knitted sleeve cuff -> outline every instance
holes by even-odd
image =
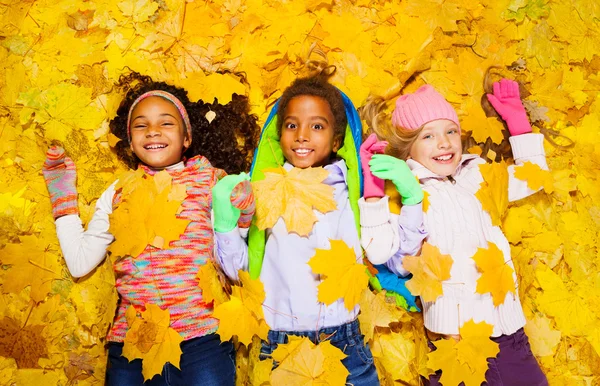
[[[360,213],[360,219],[361,227],[373,227],[382,225],[387,223],[390,221],[389,198],[388,196],[384,196],[379,201],[371,202],[366,202],[364,198],[360,198],[358,202]]]
[[[515,161],[524,158],[538,156],[545,156],[545,152],[543,144],[543,140],[544,138],[542,134],[530,133],[516,136],[511,136],[509,139],[512,149],[513,154]]]

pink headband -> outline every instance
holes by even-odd
[[[131,115],[134,109],[138,103],[145,99],[149,97],[156,96],[160,97],[169,101],[176,107],[181,116],[184,123],[190,139],[191,139],[192,131],[191,125],[188,114],[185,108],[180,100],[176,97],[170,93],[165,91],[159,90],[152,90],[141,95],[133,102],[129,110],[127,122],[127,131],[128,141],[131,142],[131,134],[130,129],[131,119]]]

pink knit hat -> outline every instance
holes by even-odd
[[[396,101],[396,106],[392,114],[392,123],[396,126],[412,131],[420,128],[425,124],[434,120],[445,119],[452,121],[460,128],[457,114],[453,107],[446,101],[444,97],[440,94],[430,85],[424,85],[413,93],[400,96]]]

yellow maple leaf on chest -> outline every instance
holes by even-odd
[[[515,294],[516,290],[513,275],[514,270],[505,260],[504,255],[495,243],[488,242],[489,249],[479,248],[473,257],[479,270],[482,274],[477,281],[477,285],[476,292],[482,294],[491,293],[494,302],[494,306],[498,306],[504,302],[508,292]]]
[[[406,282],[406,286],[414,296],[421,296],[423,301],[434,301],[443,294],[442,282],[450,278],[450,270],[454,260],[448,255],[441,254],[438,248],[424,242],[420,256],[408,256],[403,259],[403,264],[404,268],[413,274],[413,278]]]
[[[145,304],[146,310],[141,313],[141,318],[137,318],[137,312],[133,306],[129,307],[126,312],[126,316],[129,327],[125,337],[122,355],[131,361],[137,358],[142,359],[142,372],[145,381],[151,379],[157,374],[161,374],[165,363],[168,362],[179,369],[180,357],[182,353],[180,344],[183,340],[179,333],[170,327],[170,314],[169,310],[162,310],[157,305],[151,304]]]
[[[484,180],[480,185],[480,188],[475,195],[480,201],[484,210],[490,214],[493,225],[500,225],[508,206],[508,172],[506,163],[503,161],[499,163],[483,164],[479,165],[480,170]]]
[[[341,362],[346,356],[340,349],[335,347],[328,341],[321,342],[317,345],[312,343],[309,338],[303,337],[302,338],[290,336],[288,344],[280,344],[274,351],[272,355],[273,359],[281,364],[271,373],[271,384],[276,385],[286,385],[295,386],[319,384],[320,385],[344,385],[349,372]]]
[[[485,379],[485,373],[488,367],[487,358],[495,358],[499,351],[498,344],[489,339],[493,331],[493,326],[484,322],[476,323],[471,319],[460,328],[460,333],[461,339],[457,341],[453,338],[447,339],[443,339],[433,342],[436,347],[436,350],[428,354],[428,367],[436,371],[440,369],[443,371],[439,382],[445,385],[457,385],[464,381],[464,386],[479,386]]]
[[[369,279],[366,266],[357,258],[355,251],[351,248],[347,246],[345,242],[341,240],[330,240],[331,246],[330,250],[317,249],[315,254],[308,263],[314,273],[327,276],[318,286],[318,301],[327,305],[331,304],[340,298],[344,298],[344,305],[349,310],[353,310],[358,303],[362,292],[366,289]]]
[[[546,193],[552,193],[554,189],[554,181],[552,175],[549,171],[541,169],[540,166],[531,162],[526,162],[522,165],[515,167],[515,178],[526,181],[529,188],[536,191],[543,187]]]
[[[310,233],[317,218],[312,209],[315,209],[323,214],[336,209],[337,205],[333,196],[334,188],[321,182],[328,177],[328,172],[322,168],[310,168],[304,169],[294,168],[288,172],[282,168],[265,170],[265,179],[252,183],[256,199],[256,226],[261,230],[273,227],[279,218],[283,218],[288,232],[306,236]]]
[[[126,182],[122,189],[123,195],[123,201],[112,214],[110,220],[110,232],[115,236],[115,241],[108,249],[116,256],[128,256],[137,257],[149,245],[159,248],[168,248],[170,242],[178,239],[184,232],[190,220],[182,219],[176,216],[179,211],[183,197],[181,189],[171,184],[171,178],[165,170],[153,176],[145,176],[138,173],[126,176]]]

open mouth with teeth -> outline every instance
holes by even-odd
[[[454,154],[452,153],[450,154],[445,154],[440,156],[434,157],[432,158],[436,161],[442,163],[447,163],[451,162],[454,156]]]
[[[303,157],[309,155],[314,150],[304,148],[301,148],[297,149],[293,149],[293,152],[298,156]]]
[[[149,150],[160,150],[165,148],[169,145],[165,144],[149,144],[144,146],[144,149]]]

